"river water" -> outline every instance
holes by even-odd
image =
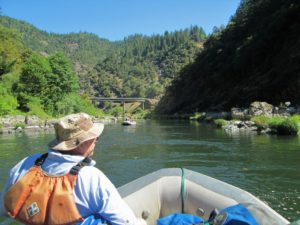
[[[227,133],[221,129],[217,129],[209,125],[204,125],[196,122],[182,121],[166,121],[146,120],[138,121],[138,125],[125,127],[118,124],[110,124],[106,125],[93,157],[97,162],[96,166],[108,176],[117,187],[137,178],[162,168],[182,167],[208,175],[244,189],[250,192],[264,201],[286,218],[293,221],[300,218],[300,137],[258,135],[251,133]],[[31,134],[0,135],[0,188],[2,189],[10,168],[20,160],[29,154],[47,151],[47,145],[54,137],[54,133],[37,133]],[[10,224],[6,219],[0,218],[0,223]]]

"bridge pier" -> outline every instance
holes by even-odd
[[[125,120],[125,101],[124,100],[122,101],[123,107],[123,120]]]

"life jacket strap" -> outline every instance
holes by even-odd
[[[91,165],[90,164],[92,160],[90,157],[86,157],[85,159],[74,166],[72,167],[69,173],[72,175],[76,176],[83,167],[87,165]]]
[[[86,157],[86,158],[74,166],[73,166],[69,172],[71,175],[75,175],[75,176],[79,173],[80,169],[87,165],[91,165],[90,164],[92,160],[90,157]],[[44,162],[48,155],[48,153],[46,153],[42,155],[35,161],[35,166],[41,166]]]
[[[44,162],[48,155],[48,153],[46,153],[42,155],[37,159],[36,158],[35,165],[36,166],[41,166]]]

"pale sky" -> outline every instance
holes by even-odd
[[[162,34],[166,31],[173,31],[187,28],[194,25],[202,27],[208,35],[214,26],[226,25],[231,17],[235,12],[241,0],[0,0],[0,6],[2,9],[2,14],[8,16],[25,21],[44,31],[64,34],[72,32],[84,31],[96,34],[100,37],[108,39],[112,41],[121,40],[125,37],[136,33],[145,35]]]

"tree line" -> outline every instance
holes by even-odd
[[[279,106],[280,102],[290,101],[295,105],[300,104],[300,63],[300,2],[295,0],[242,0],[236,13],[226,26],[215,30],[205,41],[203,50],[197,57],[194,63],[188,65],[180,71],[180,75],[172,81],[171,85],[157,107],[157,112],[165,114],[184,113],[192,113],[196,111],[220,110],[228,110],[232,107],[245,107],[254,101],[265,101]]]
[[[9,102],[2,100],[0,114],[13,114],[23,112],[32,114],[36,113],[54,116],[87,108],[94,113],[96,109],[88,105],[90,96],[118,97],[137,97],[158,98],[163,95],[165,89],[178,75],[182,68],[192,62],[201,50],[206,36],[202,28],[195,26],[182,30],[171,32],[166,32],[162,35],[145,36],[137,34],[127,37],[122,41],[111,42],[89,33],[83,32],[63,35],[44,32],[25,22],[5,16],[0,16],[1,35],[0,52],[1,94],[0,98],[6,99],[10,98]],[[86,106],[80,108],[79,104]]]
[[[46,57],[24,46],[22,41],[21,34],[12,29],[0,26],[0,115],[5,115],[28,114],[37,115],[43,117],[49,117],[67,114],[73,112],[85,111],[91,114],[101,114],[101,111],[95,108],[85,96],[79,94],[79,85],[78,78],[71,62],[62,51]]]

